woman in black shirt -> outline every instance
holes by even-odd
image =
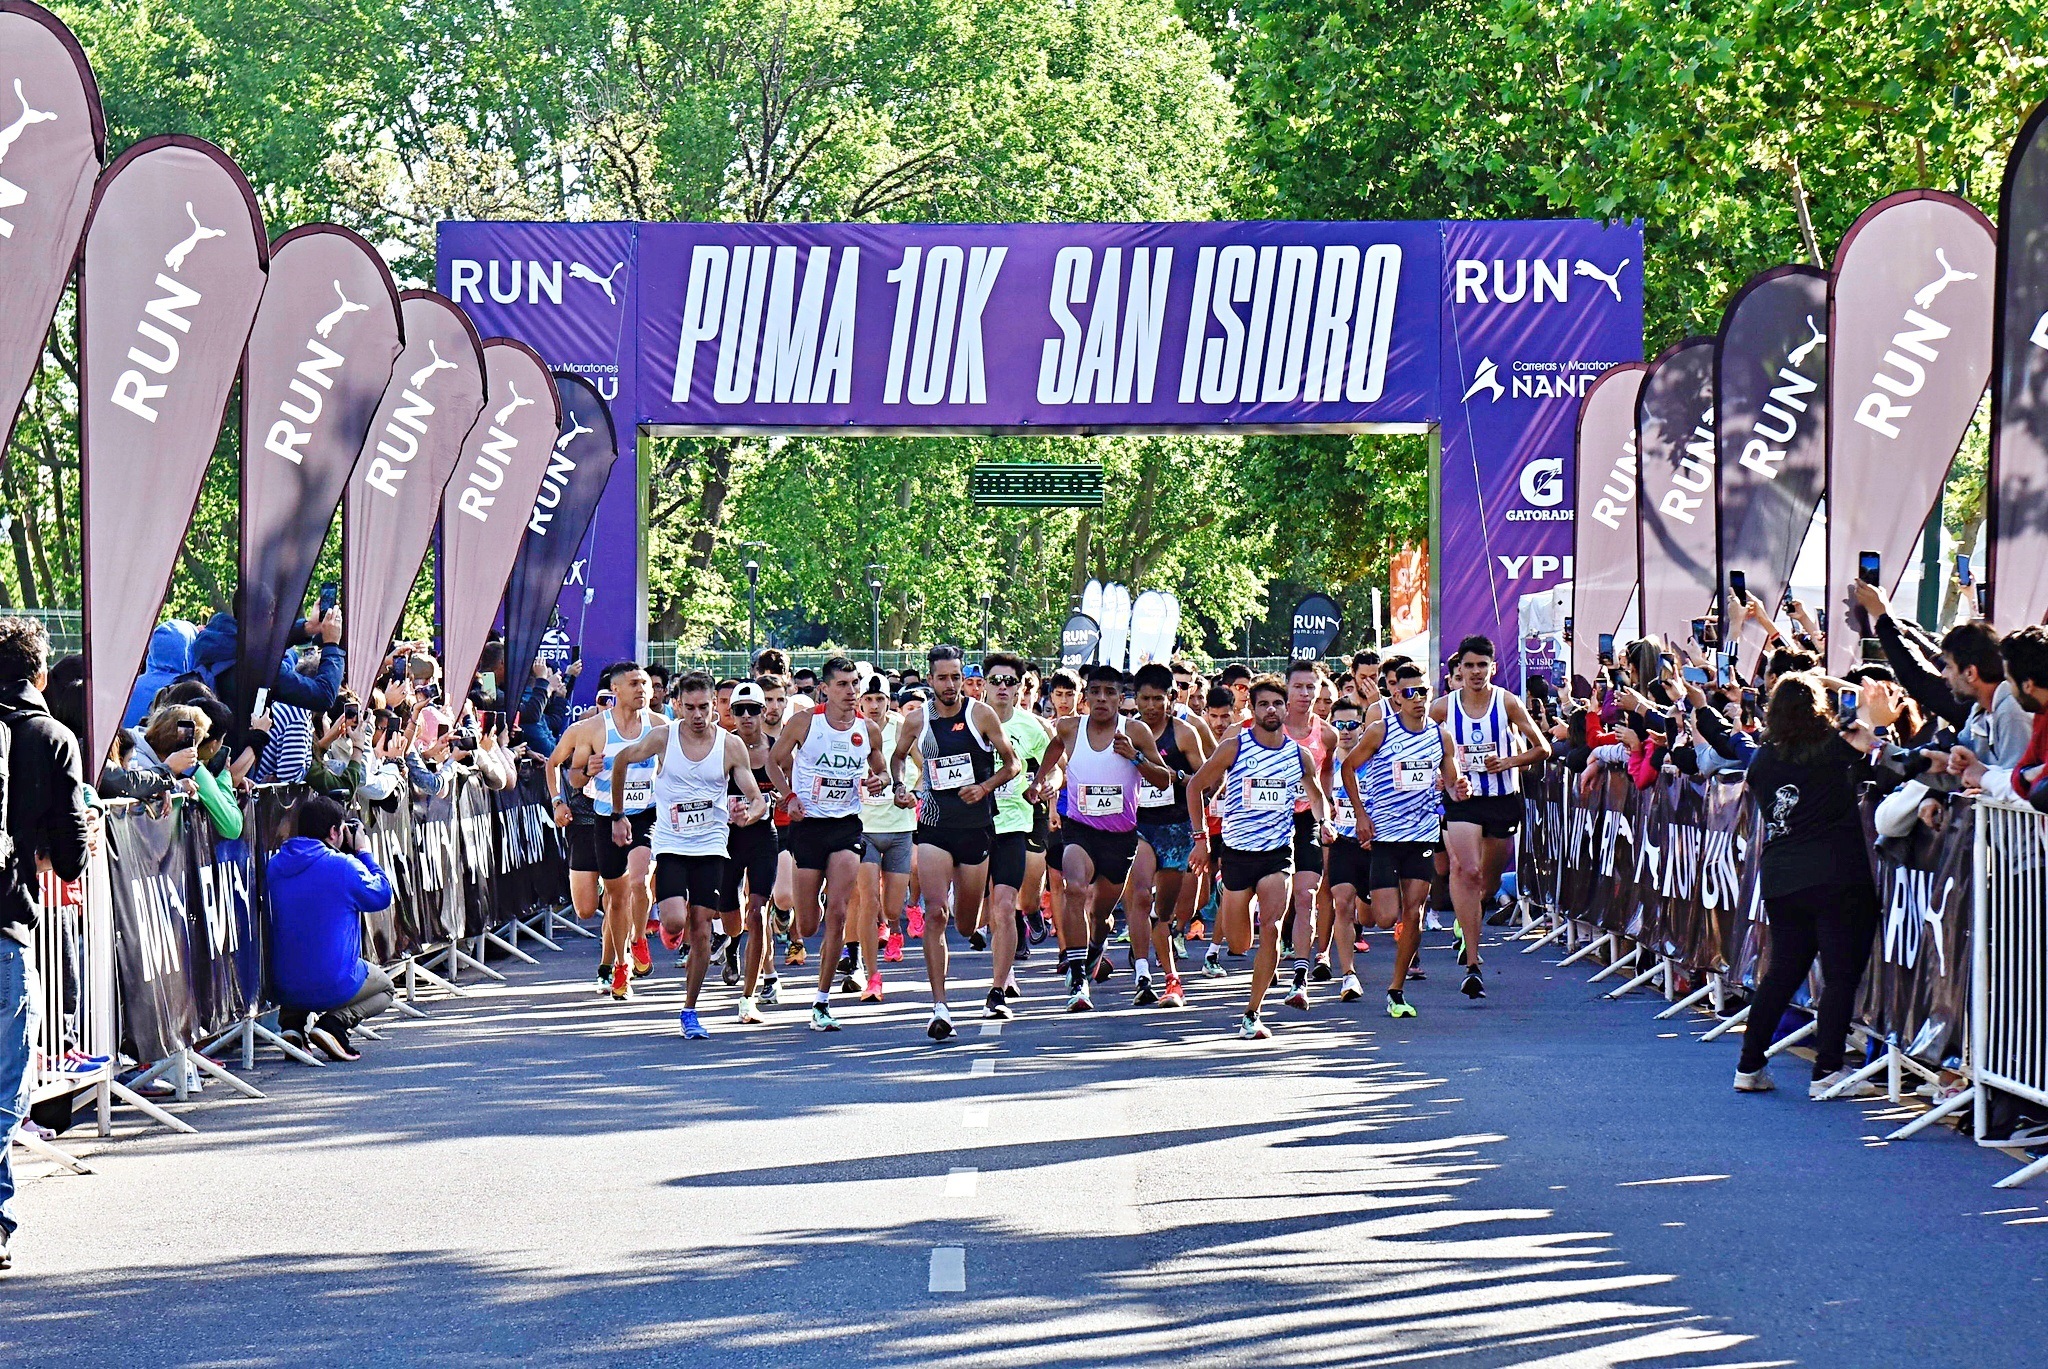
[[[1768,740],[1748,766],[1747,785],[1762,809],[1766,830],[1759,871],[1769,924],[1768,966],[1751,1004],[1735,1085],[1737,1091],[1764,1092],[1775,1087],[1767,1071],[1765,1055],[1784,1012],[1818,954],[1825,983],[1817,1017],[1811,1097],[1817,1098],[1841,1080],[1846,1031],[1877,926],[1878,906],[1857,799],[1857,786],[1869,768],[1863,753],[1873,742],[1868,728],[1853,724],[1841,731],[1820,677],[1798,672],[1780,678],[1770,696],[1765,719]],[[1876,1091],[1866,1084],[1845,1092],[1844,1097]]]

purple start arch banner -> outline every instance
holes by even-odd
[[[1570,579],[1573,441],[1579,396],[1608,365],[1642,359],[1641,228],[1565,219],[1530,222],[1275,222],[1070,225],[444,223],[437,284],[488,333],[525,340],[552,366],[587,376],[610,403],[623,440],[631,433],[813,433],[1436,432],[1441,445],[1435,494],[1433,628],[1445,649],[1466,633],[1486,632],[1510,662],[1523,599]],[[620,461],[567,580],[545,654],[634,655],[645,648],[644,537],[638,518],[639,461]],[[1303,517],[1347,517],[1347,510],[1315,508]]]

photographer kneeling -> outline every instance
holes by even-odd
[[[297,1045],[308,1041],[335,1062],[360,1059],[348,1037],[353,1026],[390,1008],[395,990],[388,973],[362,958],[362,913],[387,908],[393,899],[392,885],[367,851],[361,829],[342,805],[325,795],[311,795],[300,804],[296,817],[297,831],[268,862],[267,873],[272,913],[271,970],[280,1001],[280,1030]],[[307,1018],[319,1014],[308,1028]]]

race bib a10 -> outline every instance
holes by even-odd
[[[1487,761],[1495,758],[1498,754],[1498,747],[1493,742],[1471,742],[1460,747],[1461,761],[1470,768],[1482,769]]]
[[[1079,812],[1083,815],[1093,817],[1103,817],[1121,815],[1124,810],[1124,788],[1120,785],[1083,784],[1081,788]]]
[[[1253,811],[1274,811],[1293,808],[1292,786],[1285,780],[1252,776],[1244,780],[1242,790],[1243,801],[1246,808]]]

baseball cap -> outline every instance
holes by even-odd
[[[742,682],[733,689],[729,705],[747,703],[765,706],[765,695],[759,686],[751,682]]]
[[[963,676],[966,678],[981,678],[983,673],[980,666],[975,664],[966,664],[963,669]]]
[[[888,687],[886,679],[878,672],[868,674],[863,682],[861,693],[863,697],[871,695],[888,695]]]

